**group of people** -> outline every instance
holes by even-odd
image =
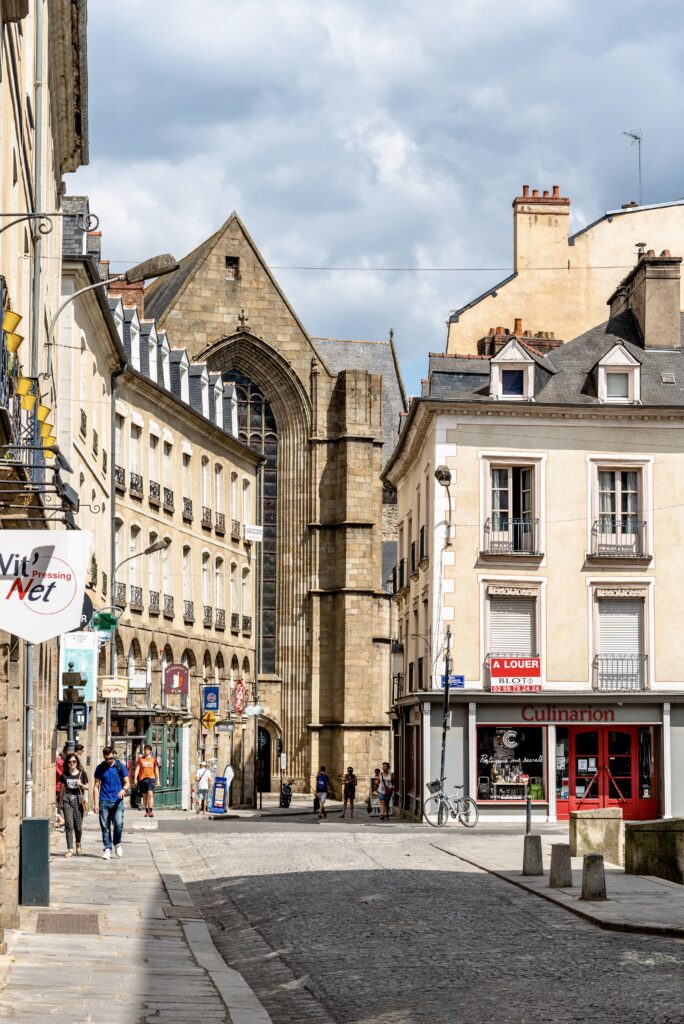
[[[370,792],[368,798],[368,811],[371,812],[374,796],[379,800],[381,820],[387,820],[391,814],[391,806],[394,793],[394,776],[388,762],[383,762],[381,768],[376,768],[370,786]],[[331,783],[325,767],[321,766],[316,778],[314,808],[318,815],[319,820],[327,817],[325,806],[327,799],[331,792]],[[350,811],[350,818],[354,817],[354,805],[358,782],[353,767],[348,767],[342,782],[343,790],[342,794],[343,804],[341,818],[345,818],[348,806]]]

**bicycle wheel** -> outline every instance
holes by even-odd
[[[475,800],[469,797],[463,797],[459,803],[459,808],[458,817],[461,824],[468,828],[473,828],[478,824],[479,812]]]
[[[448,822],[448,808],[446,802],[441,794],[435,794],[425,801],[423,808],[423,814],[428,824],[434,827],[443,827]]]

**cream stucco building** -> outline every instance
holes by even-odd
[[[528,795],[539,820],[565,819],[573,809],[619,805],[626,818],[652,818],[684,813],[684,644],[678,624],[683,615],[681,522],[684,508],[684,361],[680,307],[681,257],[644,255],[610,296],[609,319],[562,345],[518,334],[493,334],[481,342],[478,354],[432,356],[422,396],[413,401],[397,448],[383,476],[398,491],[399,557],[395,577],[398,647],[393,708],[402,807],[409,813],[420,813],[428,781],[439,776],[446,639],[450,631],[451,682],[446,771],[448,786],[462,782],[487,816],[506,820],[521,815]]]

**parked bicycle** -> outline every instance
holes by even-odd
[[[424,802],[423,813],[428,823],[434,827],[441,827],[447,824],[449,817],[456,819],[467,828],[473,828],[478,824],[479,812],[475,800],[465,795],[448,796],[444,791],[443,783],[445,778],[427,783],[427,788],[432,795]],[[453,788],[457,791],[465,789],[463,785],[458,785]]]

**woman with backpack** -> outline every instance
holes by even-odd
[[[67,849],[65,856],[69,858],[73,856],[75,839],[75,851],[78,857],[82,854],[81,841],[82,837],[83,817],[88,806],[87,797],[88,775],[82,768],[80,760],[77,754],[72,752],[64,755],[63,768],[59,778],[58,810],[64,821]]]

